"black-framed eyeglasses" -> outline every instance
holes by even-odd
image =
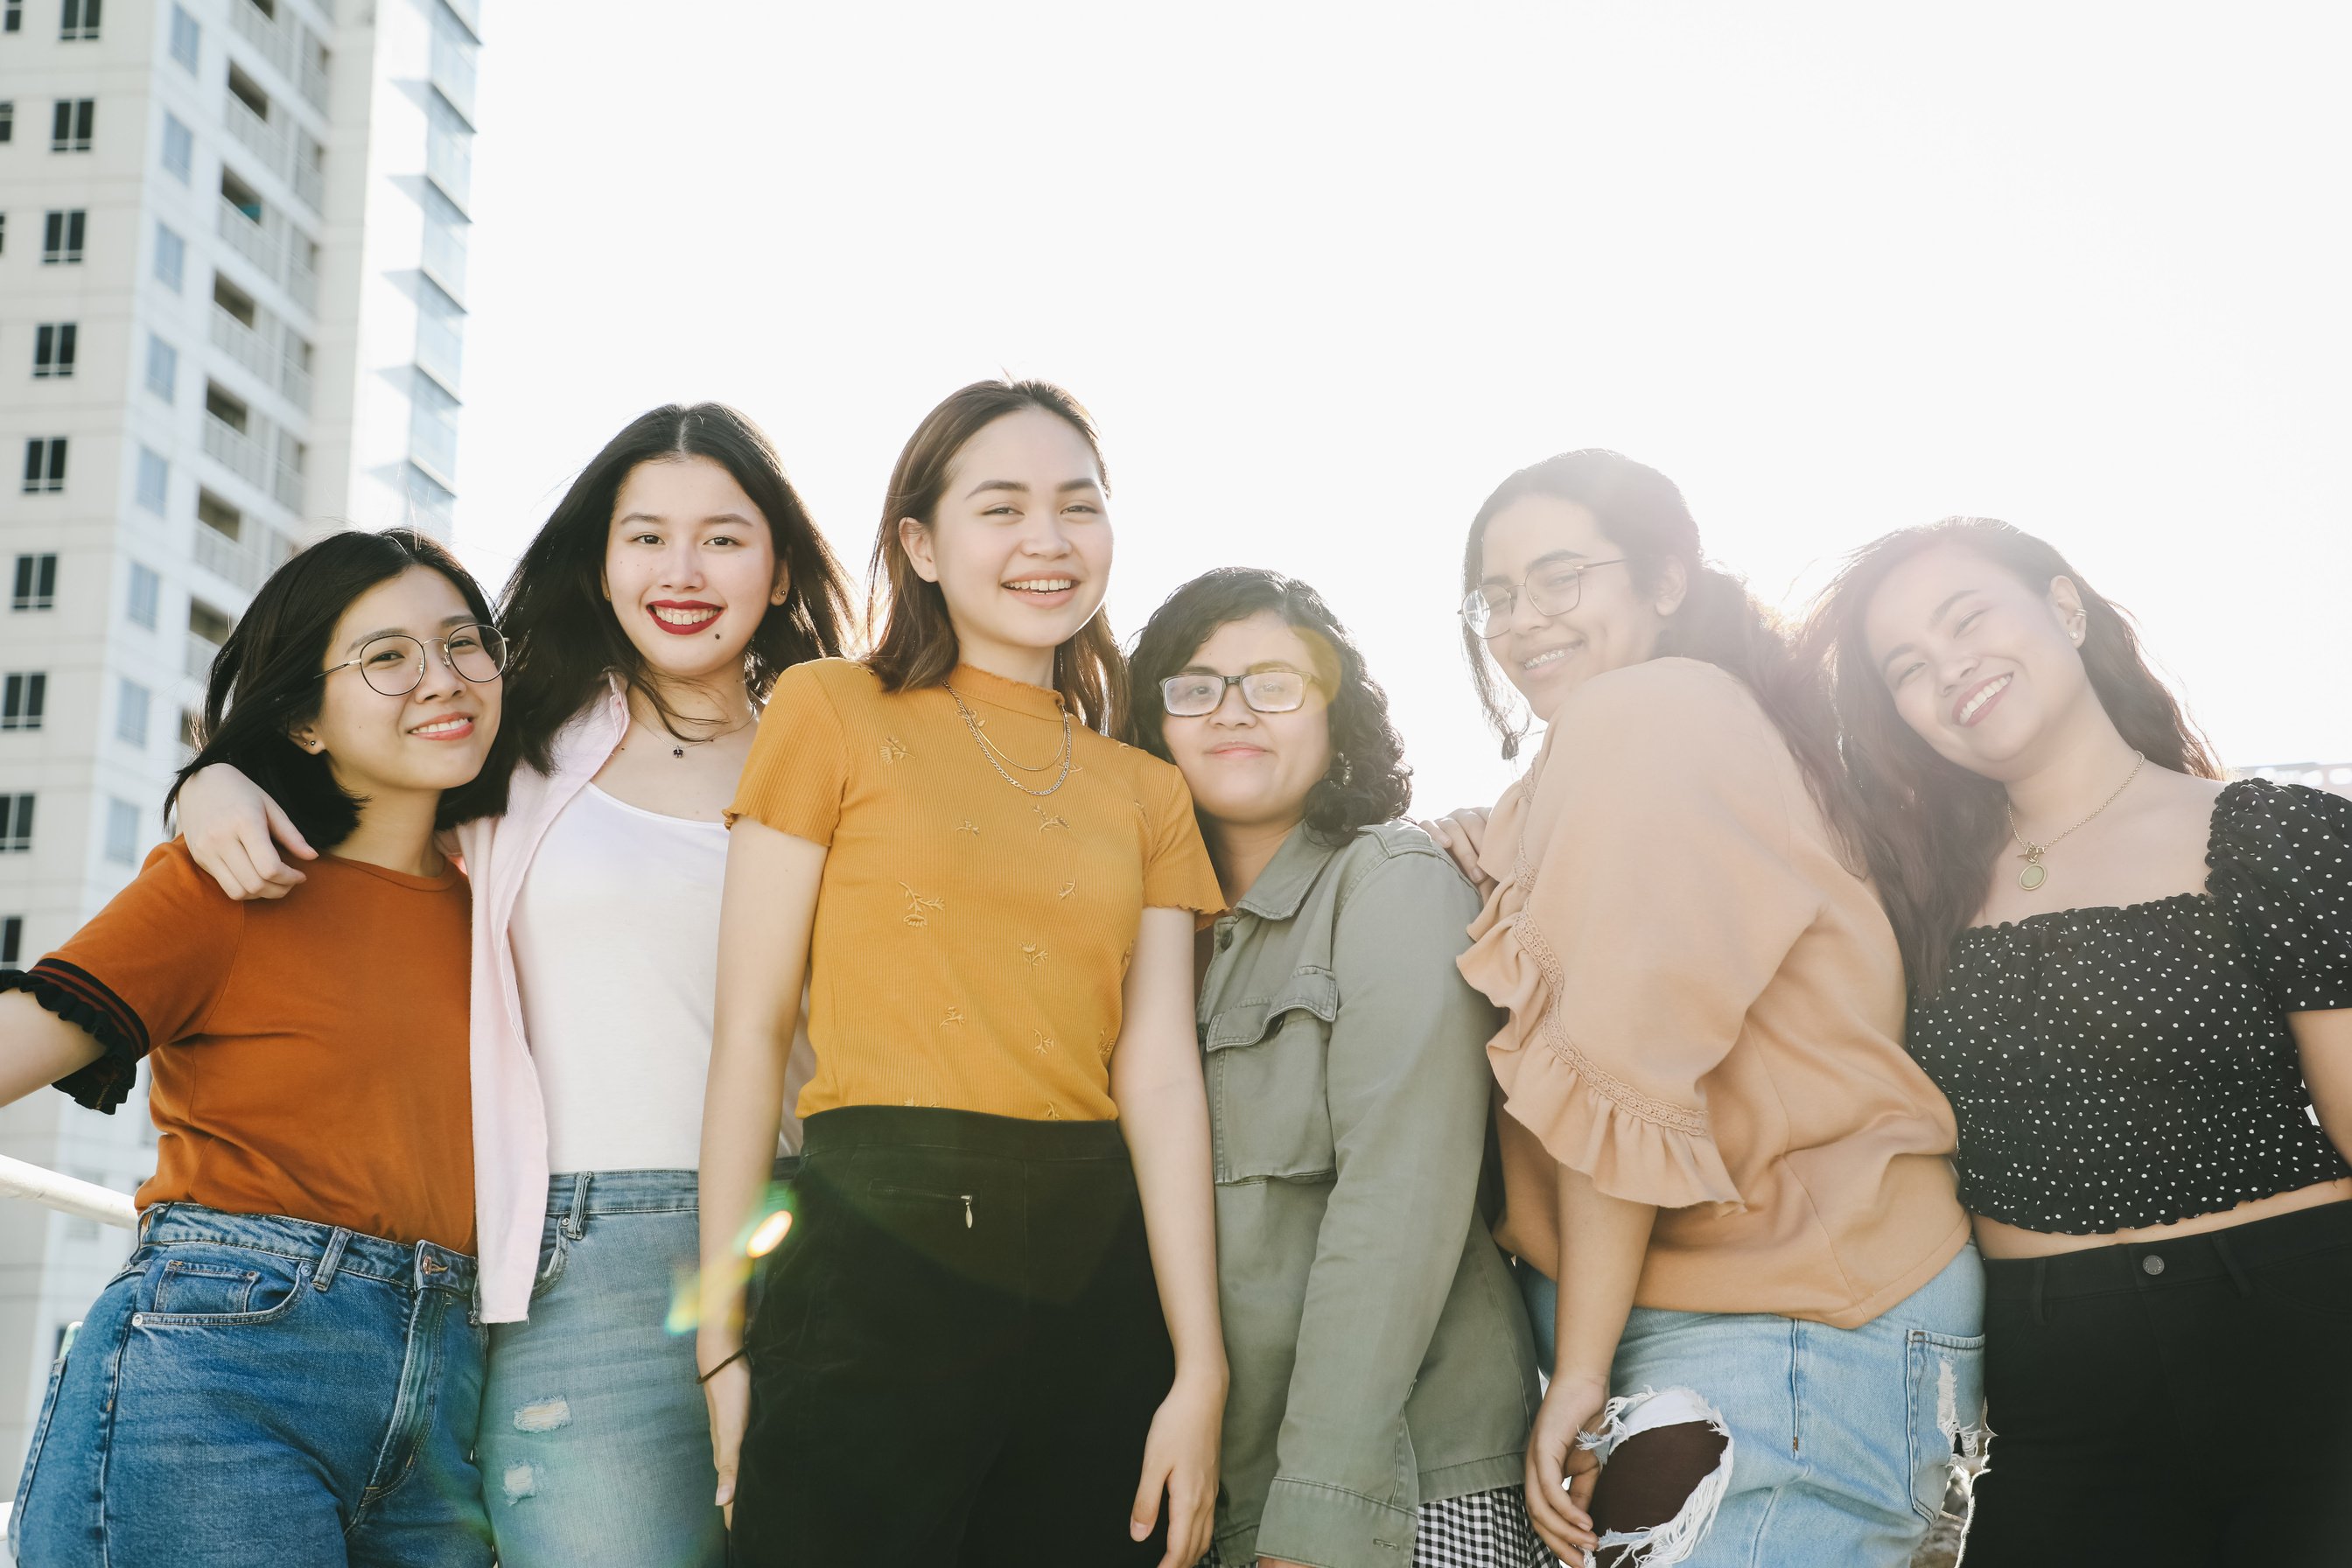
[[[1586,571],[1600,566],[1624,563],[1624,557],[1596,561],[1565,561],[1540,565],[1520,583],[1483,584],[1466,596],[1458,613],[1474,634],[1489,639],[1502,633],[1488,628],[1507,621],[1515,600],[1523,589],[1528,603],[1538,615],[1549,616],[1569,613],[1580,604],[1581,579]]]
[[[1227,688],[1240,686],[1245,705],[1258,713],[1289,712],[1301,708],[1313,678],[1296,670],[1273,667],[1230,676],[1196,671],[1166,678],[1160,684],[1163,709],[1170,717],[1194,717],[1210,715],[1222,705]]]
[[[381,694],[398,698],[412,693],[425,679],[427,646],[438,650],[444,664],[463,679],[478,685],[499,679],[506,667],[509,650],[505,637],[494,626],[478,623],[454,628],[442,637],[421,640],[404,634],[385,634],[363,644],[356,657],[320,672],[320,679],[356,664],[368,685]]]

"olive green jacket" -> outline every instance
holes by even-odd
[[[1529,1327],[1478,1198],[1489,1136],[1491,1078],[1485,1049],[1497,1018],[1454,968],[1480,900],[1449,859],[1420,829],[1394,823],[1369,829],[1335,850],[1295,830],[1238,906],[1215,922],[1197,1012],[1213,1122],[1221,1303],[1230,1370],[1217,1542],[1223,1562],[1248,1564],[1258,1553],[1327,1568],[1410,1568],[1418,1504],[1521,1483],[1525,1441],[1540,1396]]]

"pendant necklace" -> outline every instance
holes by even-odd
[[[2145,763],[2145,753],[2136,751],[2134,766],[2114,793],[2087,816],[2045,841],[2034,842],[2025,840],[2018,832],[2012,806],[2005,802],[2004,807],[2013,841],[2019,846],[2025,862],[2018,876],[2018,886],[2030,892],[2040,889],[2047,879],[2047,868],[2042,863],[2048,849],[2074,831],[2086,825],[2115,803],[2137,775]]]
[[[751,721],[747,720],[709,735],[697,738],[679,737],[673,731],[667,731],[671,742],[670,754],[675,758],[685,758],[688,747],[708,745],[742,730]]]
[[[986,759],[1003,780],[1026,795],[1041,798],[1051,795],[1060,788],[1069,774],[1074,751],[1072,718],[1066,705],[1062,711],[1063,735],[1058,757],[1032,768],[1005,756],[985,735],[980,722],[950,683],[946,688],[959,713]],[[1053,783],[1042,789],[1033,789],[1015,779],[1004,765],[1006,762],[1024,773],[1041,773],[1058,763],[1058,772]]]

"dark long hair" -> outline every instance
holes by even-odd
[[[361,595],[417,566],[436,571],[452,583],[478,620],[489,624],[493,615],[485,592],[446,547],[427,535],[404,528],[377,532],[347,531],[331,534],[292,557],[266,581],[211,663],[198,751],[179,771],[163,806],[168,819],[188,778],[214,763],[232,764],[280,805],[312,847],[329,850],[355,831],[362,804],[334,781],[328,755],[304,751],[290,733],[318,718],[325,688],[320,678],[338,621]],[[442,793],[436,826],[446,827],[481,814],[474,796],[490,777],[488,764],[472,784]]]
[[[722,404],[668,405],[641,415],[610,440],[581,472],[523,553],[503,592],[501,626],[514,651],[507,679],[507,721],[485,779],[495,773],[501,787],[516,759],[543,773],[551,768],[553,738],[615,674],[669,721],[674,718],[604,595],[603,574],[617,492],[641,464],[705,457],[725,468],[765,518],[777,559],[789,578],[786,601],[768,607],[744,651],[743,681],[754,702],[763,701],[777,675],[794,663],[845,653],[852,603],[846,575],[784,473],[773,446],[749,418]]]
[[[2007,837],[2003,786],[1941,757],[1901,718],[1870,654],[1864,626],[1871,602],[1891,572],[1927,551],[1948,544],[1965,548],[2042,592],[2058,576],[2068,577],[2079,593],[2086,620],[2081,655],[2091,687],[2125,741],[2157,765],[2199,777],[2221,778],[2224,772],[2175,697],[2148,666],[2129,615],[2094,589],[2053,546],[2007,523],[1989,519],[1958,517],[1888,533],[1853,552],[1813,606],[1806,626],[1805,645],[1831,672],[1845,763],[1858,796],[1860,841],[1895,929],[1915,991],[1930,995],[1941,984],[1952,939],[1982,907],[1989,868]]]
[[[1304,821],[1309,833],[1327,845],[1343,844],[1365,827],[1402,816],[1410,801],[1411,769],[1402,763],[1402,742],[1391,721],[1385,691],[1370,677],[1360,652],[1348,632],[1312,586],[1280,574],[1255,568],[1227,567],[1210,571],[1179,586],[1157,610],[1139,636],[1130,663],[1139,743],[1164,760],[1171,760],[1166,744],[1160,682],[1180,670],[1219,627],[1271,609],[1299,634],[1315,656],[1317,676],[1328,696],[1328,721],[1334,762],[1306,796]]]
[[[1589,448],[1561,454],[1514,472],[1490,495],[1472,521],[1465,548],[1462,582],[1465,597],[1479,585],[1485,532],[1495,514],[1523,498],[1538,495],[1581,505],[1595,516],[1607,538],[1622,551],[1635,584],[1647,595],[1664,588],[1670,564],[1680,563],[1687,586],[1682,603],[1668,619],[1654,657],[1685,657],[1715,664],[1739,679],[1748,688],[1791,752],[1833,834],[1845,840],[1849,853],[1859,852],[1850,784],[1839,762],[1833,715],[1820,667],[1799,655],[1777,616],[1750,595],[1741,580],[1706,562],[1697,525],[1679,489],[1664,473],[1610,450]],[[1514,724],[1484,640],[1465,623],[1462,635],[1478,697],[1508,759],[1517,754],[1526,726]]]
[[[960,647],[940,588],[918,574],[899,534],[899,520],[910,518],[931,528],[955,458],[971,437],[1000,418],[1033,408],[1067,422],[1085,440],[1108,493],[1109,482],[1091,416],[1071,394],[1045,381],[977,382],[956,391],[927,415],[904,447],[891,474],[868,568],[873,649],[867,662],[888,691],[940,686],[953,673]],[[1100,609],[1055,651],[1054,683],[1081,721],[1117,739],[1130,739],[1127,669],[1104,611]]]

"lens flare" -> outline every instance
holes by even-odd
[[[773,1250],[783,1239],[792,1226],[793,1216],[790,1211],[779,1210],[763,1219],[751,1233],[746,1244],[747,1256],[756,1258],[763,1257]]]

